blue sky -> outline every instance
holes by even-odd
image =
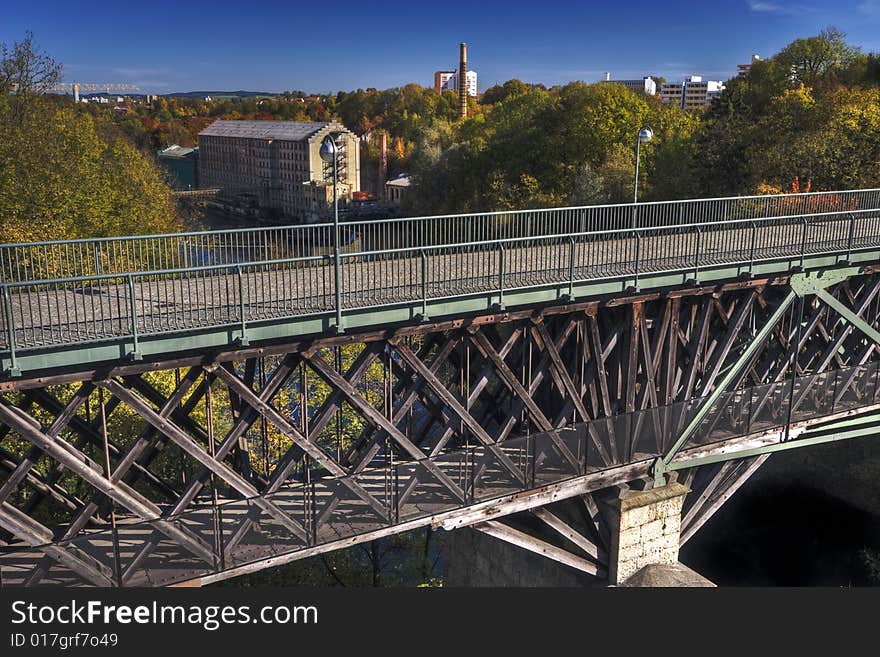
[[[480,90],[513,77],[549,85],[575,80],[596,81],[607,70],[617,79],[653,74],[675,79],[695,73],[709,79],[726,79],[754,52],[768,57],[796,37],[813,35],[831,24],[847,32],[849,41],[867,51],[880,51],[880,0],[719,0],[537,1],[406,2],[292,1],[216,2],[154,0],[149,3],[39,0],[5,7],[0,22],[0,41],[11,43],[31,29],[42,48],[65,65],[65,81],[133,83],[157,93],[205,89],[281,91],[289,88],[320,92],[371,87],[386,88],[412,82],[431,85],[433,70],[456,67],[459,41],[469,43],[469,67],[478,70]]]

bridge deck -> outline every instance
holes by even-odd
[[[491,308],[493,304],[552,301],[566,294],[621,292],[626,286],[668,286],[676,281],[663,274],[678,273],[681,280],[719,280],[745,274],[786,274],[794,266],[826,266],[840,260],[870,260],[880,243],[880,210],[760,220],[610,232],[543,236],[474,243],[374,251],[354,250],[341,255],[341,283],[337,299],[332,258],[328,256],[279,259],[260,258],[248,263],[5,283],[4,312],[0,314],[0,350],[15,351],[19,367],[31,370],[118,358],[134,351],[148,354],[227,345],[234,340],[323,333],[332,327],[337,302],[351,322],[362,328],[415,319],[415,315],[456,315]]]

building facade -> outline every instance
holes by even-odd
[[[175,144],[159,150],[157,158],[160,165],[166,170],[173,189],[187,191],[197,189],[198,185],[197,171],[198,149],[183,147]]]
[[[615,80],[611,79],[610,73],[606,73],[603,81],[610,83],[620,84],[636,92],[651,96],[657,95],[657,87],[656,83],[652,78],[647,76],[641,79],[623,80]]]
[[[272,210],[285,217],[314,222],[326,216],[332,207],[333,195],[332,174],[318,152],[326,135],[333,135],[339,149],[338,172],[338,197],[345,204],[360,187],[359,143],[356,135],[337,122],[252,121],[217,120],[199,134],[199,156],[198,161],[199,183],[202,188],[220,188],[227,195],[247,196],[255,200],[259,207]]]
[[[760,54],[752,54],[751,61],[747,64],[741,64],[737,65],[737,73],[738,77],[746,77],[748,74],[753,64],[761,60]]]
[[[457,91],[459,87],[458,78],[458,71],[437,71],[434,75],[434,87],[437,92],[441,92],[445,90],[450,90]],[[468,96],[475,97],[478,95],[477,78],[477,72],[473,70],[467,70],[465,75],[467,83],[467,90]]]
[[[396,206],[400,205],[404,197],[408,192],[411,185],[411,179],[409,175],[405,173],[401,173],[395,178],[385,183],[385,197],[387,202]]]
[[[449,81],[456,75],[456,71],[436,71],[434,74],[434,90],[439,93],[446,89],[449,89]]]
[[[689,111],[701,110],[710,105],[713,99],[721,95],[725,87],[721,81],[705,81],[699,76],[691,76],[681,83],[664,83],[661,87],[661,101],[665,103],[671,103]]]

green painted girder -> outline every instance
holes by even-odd
[[[828,423],[819,425],[810,429],[809,434],[817,434],[829,431],[836,431],[842,429],[848,430],[861,425],[880,422],[880,413],[872,414],[859,415]]]
[[[863,437],[875,437],[880,435],[880,414],[874,414],[849,418],[834,425],[817,427],[804,433],[802,437],[786,441],[758,447],[716,454],[704,457],[674,461],[665,465],[665,472],[667,472],[720,463],[727,461],[780,452],[810,446],[853,439]],[[837,429],[830,430],[832,426],[837,426]]]

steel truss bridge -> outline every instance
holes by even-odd
[[[681,540],[686,542],[774,451],[875,434],[880,418],[880,190],[854,191],[652,203],[345,223],[338,258],[334,257],[332,224],[0,246],[0,577],[3,585],[154,586],[211,582],[427,525],[446,528],[473,527],[599,578],[606,577],[610,528],[604,500],[621,489],[662,485],[673,472],[692,490],[685,503]]]

